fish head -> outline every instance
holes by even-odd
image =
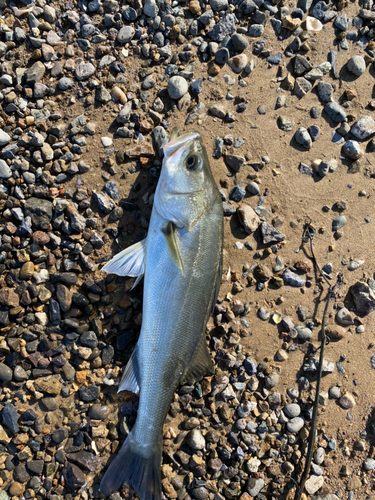
[[[190,132],[175,138],[164,146],[164,158],[160,177],[155,195],[154,203],[160,215],[180,227],[185,227],[190,230],[211,205],[214,201],[217,190],[210,168],[206,151],[201,136],[198,132]]]

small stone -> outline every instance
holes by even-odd
[[[322,476],[311,475],[309,479],[307,480],[305,484],[305,488],[308,494],[311,495],[315,494],[322,487],[324,483],[324,477]]]
[[[86,470],[94,473],[100,464],[100,460],[98,456],[92,453],[85,451],[80,451],[76,453],[69,453],[65,456],[69,462],[72,462]]]
[[[226,47],[221,47],[215,54],[215,62],[220,65],[222,65],[226,64],[229,60],[230,56],[230,52],[229,51]]]
[[[234,33],[231,38],[231,40],[233,47],[236,52],[241,52],[245,50],[248,47],[249,43],[246,38],[242,35],[238,33]]]
[[[223,41],[226,36],[231,35],[236,31],[236,23],[233,14],[229,14],[224,15],[214,26],[213,29],[208,32],[208,36],[215,42],[219,42]]]
[[[94,420],[104,420],[110,415],[111,411],[109,407],[105,405],[97,404],[93,404],[89,411],[89,416]]]
[[[236,202],[240,202],[244,197],[246,193],[247,192],[238,185],[237,184],[231,191],[229,195],[229,199]]]
[[[246,232],[246,233],[250,234],[256,231],[259,226],[261,222],[258,216],[250,206],[243,203],[237,210],[238,217]]]
[[[306,149],[311,149],[312,145],[312,139],[310,135],[307,130],[303,127],[299,127],[296,132],[294,137],[297,143]]]
[[[87,484],[86,479],[84,474],[79,467],[73,464],[68,464],[62,471],[64,477],[68,486],[74,490],[78,490]]]
[[[352,394],[346,392],[343,396],[342,395],[338,401],[340,406],[344,409],[348,409],[353,408],[356,404],[355,400]]]
[[[273,372],[265,378],[265,383],[267,388],[270,389],[276,386],[279,382],[279,375],[275,372]]]
[[[346,113],[344,109],[336,103],[335,102],[331,102],[326,105],[324,109],[325,111],[332,120],[336,122],[341,122],[345,120],[346,118]]]
[[[293,433],[294,434],[298,433],[302,428],[304,425],[304,419],[298,416],[297,416],[288,421],[286,425],[289,432]]]
[[[346,217],[342,215],[338,216],[340,217],[335,218],[332,222],[332,231],[337,231],[343,227],[347,222]]]
[[[78,64],[75,70],[75,74],[76,78],[80,81],[84,81],[88,79],[94,74],[96,70],[92,63],[86,62],[88,63],[83,63]]]
[[[97,386],[95,385],[91,385],[87,387],[82,387],[79,391],[80,396],[82,400],[82,401],[87,402],[93,401],[99,398],[99,390]]]
[[[320,81],[319,83],[318,81],[317,89],[319,97],[323,102],[330,102],[332,99],[333,92],[333,88],[331,84],[327,82]]]
[[[317,465],[321,465],[324,461],[325,457],[325,449],[322,447],[318,447],[314,453],[313,457],[314,461]]]
[[[16,497],[20,498],[22,497],[24,492],[25,492],[25,485],[17,481],[13,481],[10,486],[8,491],[11,497]],[[5,493],[5,491],[2,492]]]
[[[240,73],[245,67],[248,61],[247,55],[243,54],[239,54],[230,59],[229,58],[228,64],[234,73]]]
[[[10,135],[4,131],[0,128],[0,147],[6,146],[10,141],[11,139]]]
[[[354,324],[352,316],[349,311],[349,310],[344,307],[338,311],[336,315],[336,319],[341,325],[348,326]]]
[[[123,26],[119,31],[117,37],[117,39],[118,43],[122,44],[122,45],[130,42],[134,36],[135,32],[134,28],[130,26]]]
[[[351,129],[351,133],[359,140],[364,140],[370,137],[375,134],[375,122],[372,117],[366,116],[355,122]]]
[[[209,3],[211,7],[214,12],[218,12],[224,10],[226,10],[228,6],[228,0],[210,0]]]
[[[264,244],[275,243],[279,242],[284,241],[285,237],[286,236],[269,224],[264,222],[261,225],[262,240]]]
[[[296,326],[297,336],[300,339],[304,341],[307,341],[312,339],[312,332],[309,328],[302,326]]]
[[[260,190],[259,185],[255,182],[251,182],[246,186],[246,190],[249,194],[254,195],[255,195],[259,194]]]
[[[19,428],[17,423],[18,421],[18,414],[14,406],[10,403],[6,403],[2,411],[2,424],[6,426],[13,434],[17,434],[19,432]]]
[[[285,270],[282,276],[285,285],[295,287],[303,287],[307,281],[297,274],[288,269],[286,270]]]
[[[292,121],[285,117],[281,116],[279,116],[277,120],[277,124],[280,129],[286,132],[287,132],[291,131],[294,127],[295,126],[295,122]]]
[[[363,466],[366,471],[371,471],[375,469],[375,460],[371,458],[368,458],[364,460]]]
[[[301,412],[301,409],[299,405],[295,403],[292,403],[284,407],[283,411],[287,417],[292,418],[299,416]]]
[[[0,179],[7,179],[11,177],[12,176],[12,172],[10,168],[4,160],[0,159]]]
[[[63,427],[59,429],[58,429],[53,432],[51,436],[54,443],[59,444],[65,440],[66,439],[67,439],[69,434],[67,428]]]
[[[360,158],[363,154],[363,152],[358,142],[353,140],[349,140],[344,144],[343,149],[343,153],[349,158],[353,160],[356,160]]]
[[[364,73],[366,69],[366,65],[365,61],[363,57],[359,55],[354,55],[356,56],[351,57],[347,63],[347,68],[349,72],[356,76],[360,76]]]
[[[2,382],[7,382],[11,381],[13,377],[13,373],[11,369],[4,363],[0,363],[0,380],[4,381]]]
[[[187,437],[187,442],[190,447],[195,450],[201,450],[205,448],[206,444],[205,438],[203,436],[200,430],[198,429],[194,429],[189,432],[189,433]]]
[[[241,156],[233,155],[225,155],[224,158],[226,164],[229,168],[235,172],[239,172],[239,171],[244,164],[245,162],[245,158]]]
[[[183,96],[188,92],[188,82],[183,77],[179,76],[173,76],[169,79],[168,84],[168,88],[167,86],[169,96],[173,99],[179,99]]]
[[[250,496],[255,498],[260,492],[264,486],[264,480],[260,478],[258,479],[253,478],[255,477],[251,477],[248,482],[247,485],[247,491]],[[242,496],[239,498],[242,498],[243,494]]]

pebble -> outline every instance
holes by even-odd
[[[292,418],[287,422],[286,426],[288,431],[294,434],[296,434],[303,428],[304,424],[304,419],[298,416],[293,418]]]
[[[179,76],[173,76],[169,79],[168,84],[168,92],[169,96],[173,99],[179,99],[185,95],[188,91],[188,82],[183,77]]]
[[[285,285],[293,287],[303,287],[307,281],[297,274],[288,269],[286,270],[285,270],[282,276]]]
[[[133,27],[129,26],[123,26],[119,31],[117,35],[117,39],[118,43],[122,44],[122,45],[130,42],[133,38],[135,34],[135,31]]]
[[[312,139],[308,131],[303,127],[299,127],[296,132],[294,137],[297,143],[306,149],[311,149],[312,145]]]
[[[364,73],[366,69],[366,65],[365,61],[363,57],[359,55],[355,55],[348,60],[347,64],[347,68],[349,72],[356,76],[360,76]],[[336,20],[337,22],[337,17]]]
[[[264,480],[260,478],[259,479],[251,478],[250,478],[247,485],[247,490],[248,494],[252,497],[256,497],[264,487]]]
[[[2,382],[7,382],[11,381],[13,377],[13,373],[11,369],[6,364],[2,363],[0,363],[0,380],[4,381]]]
[[[0,147],[6,146],[10,141],[11,139],[10,135],[4,131],[4,130],[0,128]]]
[[[349,140],[344,144],[343,148],[343,152],[349,159],[356,160],[363,156],[363,152],[358,142],[354,140]]]
[[[325,459],[325,449],[322,447],[318,447],[315,451],[313,455],[313,459],[315,463],[315,464],[319,465],[323,464],[323,463]]]
[[[324,110],[329,117],[334,121],[337,122],[341,122],[345,120],[346,118],[346,113],[344,109],[336,103],[334,102],[330,102],[325,106]]]
[[[365,140],[375,134],[375,121],[371,116],[366,116],[355,122],[351,129],[353,136],[359,140]]]
[[[234,73],[239,73],[244,70],[245,66],[247,65],[248,59],[246,55],[244,54],[239,54],[230,59],[229,58],[228,64]]]
[[[295,403],[291,403],[291,404],[286,405],[283,410],[283,411],[287,417],[292,418],[300,416],[301,410],[299,405]]]
[[[324,477],[322,476],[311,475],[309,479],[307,480],[305,484],[305,488],[308,494],[311,495],[315,494],[322,487],[324,483]]]
[[[75,75],[77,79],[77,80],[82,81],[88,80],[95,72],[96,70],[93,64],[88,62],[89,63],[82,63],[78,64],[75,70]]]
[[[344,409],[349,409],[354,407],[356,403],[354,398],[353,395],[347,392],[345,394],[340,397],[338,401],[340,406]]]
[[[332,222],[332,231],[337,231],[344,227],[346,225],[347,221],[346,217],[343,215],[338,216],[340,217],[335,218]]]
[[[204,437],[199,429],[192,429],[187,436],[187,442],[190,447],[194,450],[201,450],[205,448],[206,444],[205,438]]]
[[[375,469],[375,460],[371,458],[366,458],[363,464],[364,470],[369,471],[371,471]]]

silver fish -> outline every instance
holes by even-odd
[[[175,131],[174,137],[164,148],[164,158],[160,177],[155,194],[148,234],[146,239],[122,251],[104,266],[103,270],[115,274],[140,278],[144,273],[143,317],[140,337],[123,374],[119,389],[140,393],[137,420],[116,457],[107,470],[101,482],[100,492],[108,496],[125,483],[135,491],[141,500],[159,500],[161,496],[161,482],[160,469],[162,450],[162,434],[163,424],[175,391],[179,384],[192,383],[200,379],[207,373],[213,374],[213,366],[206,343],[205,328],[216,300],[221,281],[223,230],[223,217],[222,200],[211,172],[206,151],[199,132],[191,132],[178,137]]]

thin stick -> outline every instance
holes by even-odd
[[[342,284],[342,276],[338,274],[337,282],[333,288],[320,268],[316,259],[313,246],[313,240],[315,236],[315,231],[311,224],[305,224],[305,234],[303,242],[307,236],[310,241],[311,259],[319,273],[324,279],[328,285],[329,289],[325,298],[325,305],[322,322],[321,335],[321,346],[319,360],[319,365],[317,375],[317,381],[313,413],[311,421],[311,426],[305,465],[299,484],[294,497],[294,500],[300,500],[302,494],[310,471],[315,441],[317,422],[317,418],[319,403],[319,398],[325,347],[327,338],[325,333],[326,323],[326,319],[330,298],[334,297],[336,291]]]
[[[294,500],[300,500],[303,491],[307,480],[311,465],[314,447],[317,422],[317,417],[319,402],[320,387],[322,375],[322,370],[324,357],[324,353],[326,341],[325,329],[326,325],[326,317],[331,296],[331,291],[329,291],[326,296],[325,301],[325,307],[323,315],[321,334],[321,345],[316,390],[310,433],[307,453],[305,465],[298,488],[295,495]]]

